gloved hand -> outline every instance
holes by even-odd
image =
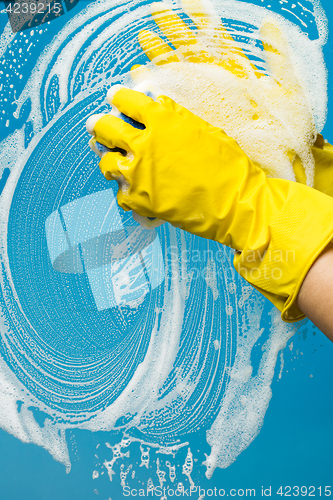
[[[100,162],[100,168],[107,179],[116,179],[120,186],[117,197],[120,205],[124,210],[132,210],[145,217],[157,217],[198,236],[215,240],[237,250],[234,260],[236,270],[279,308],[285,321],[294,321],[304,317],[295,302],[302,283],[313,262],[333,237],[333,199],[304,185],[281,179],[269,179],[261,169],[254,165],[233,139],[229,137],[220,129],[211,125],[162,94],[155,101],[141,93],[116,86],[108,95],[109,100],[122,113],[145,125],[145,130],[138,130],[117,117],[109,115],[88,119],[87,130],[94,135],[96,140],[109,148],[119,147],[129,153],[125,156],[118,152],[105,153]]]
[[[255,163],[265,170],[267,174],[284,178],[293,178],[298,182],[310,185],[333,197],[333,147],[325,141],[321,135],[316,133],[309,106],[306,102],[304,91],[294,71],[287,43],[280,27],[272,20],[266,20],[260,30],[264,48],[263,55],[270,70],[270,77],[266,76],[262,70],[250,61],[243,50],[217,17],[208,12],[208,4],[198,0],[181,0],[184,11],[192,20],[197,29],[197,34],[192,30],[172,11],[162,2],[157,2],[151,5],[151,14],[158,27],[177,50],[174,50],[154,32],[145,30],[140,32],[138,39],[143,50],[154,66],[134,66],[132,73],[133,79],[140,82],[143,78],[170,83],[168,72],[172,75],[171,92],[178,102],[203,118],[215,125],[220,127],[236,140]],[[241,113],[242,127],[238,127],[237,111],[228,108],[233,105],[234,97],[229,95],[222,86],[224,99],[214,106],[209,101],[207,89],[214,89],[217,96],[220,92],[218,88],[225,79],[223,71],[233,75],[235,84],[231,86],[232,94],[238,91],[239,85],[242,92],[240,109]],[[255,149],[250,148],[255,128],[259,128],[260,140],[254,141]],[[209,69],[213,66],[221,72],[219,82],[214,81],[215,73]],[[295,126],[302,121],[303,129],[294,134]],[[286,118],[285,122],[279,120],[279,109]],[[271,134],[272,130],[276,141],[273,145]],[[301,107],[305,113],[303,119],[300,115]],[[277,173],[274,164],[281,166]],[[186,86],[186,92],[178,91]],[[260,124],[267,119],[264,128]],[[271,160],[267,165],[267,159]]]
[[[257,59],[254,64],[246,55],[240,42],[236,42],[209,4],[200,0],[181,0],[183,10],[192,20],[197,30],[192,29],[162,1],[151,4],[151,14],[159,30],[170,41],[170,45],[160,38],[156,32],[144,30],[139,34],[138,41],[152,64],[136,66],[131,73],[135,83],[148,79],[157,84],[163,93],[213,125],[223,129],[228,135],[234,138],[248,156],[271,176],[301,181],[313,186],[314,178],[314,161],[311,148],[315,141],[317,133],[307,92],[295,71],[291,48],[281,28],[273,18],[266,19],[260,29],[260,40],[255,39],[255,32],[250,36],[255,47],[243,44]],[[261,41],[264,49],[260,50]]]
[[[145,229],[153,229],[163,224],[166,221],[151,217],[144,217],[138,214],[134,211],[132,211],[133,218]],[[110,151],[124,153],[126,152],[118,148],[109,148],[97,141],[95,137],[92,137],[89,142],[91,149],[102,159],[103,154]],[[137,85],[134,89],[143,93],[154,99],[161,93],[157,87],[148,82],[144,81]],[[121,119],[132,126],[141,130],[145,128],[144,125],[134,120],[128,116],[120,112],[114,107],[113,107],[111,114]],[[90,122],[95,123],[99,117],[103,116],[102,114],[100,115],[94,115],[90,118]],[[92,129],[93,131],[93,124]]]

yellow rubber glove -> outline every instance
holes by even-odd
[[[295,321],[304,317],[295,302],[302,283],[311,265],[333,237],[333,199],[316,190],[295,182],[279,179],[269,179],[261,169],[254,165],[233,139],[229,137],[220,129],[211,125],[162,94],[155,101],[141,93],[116,86],[108,96],[111,104],[124,114],[145,125],[145,130],[136,129],[115,116],[107,115],[98,118],[96,124],[93,117],[87,121],[87,130],[94,135],[96,140],[109,148],[117,147],[128,152],[126,156],[116,152],[107,152],[101,159],[100,168],[107,179],[116,179],[120,186],[117,197],[120,206],[125,210],[132,210],[145,217],[157,217],[198,236],[215,240],[237,250],[234,260],[235,269],[251,284],[276,305],[285,321]]]
[[[308,97],[294,69],[291,49],[280,27],[273,18],[265,20],[258,34],[264,47],[264,51],[235,41],[207,1],[195,0],[182,0],[182,9],[192,20],[197,30],[192,29],[163,2],[157,2],[151,5],[151,14],[158,28],[173,46],[175,50],[154,32],[145,30],[140,33],[138,39],[143,50],[152,63],[144,66],[134,67],[132,77],[136,83],[147,79],[158,85],[166,95],[215,126],[222,128],[229,136],[234,137],[247,155],[271,176],[301,181],[313,186],[314,178],[314,160],[311,149],[317,134]],[[261,69],[249,60],[242,48],[249,50],[258,57],[256,64],[266,69]],[[298,166],[293,168],[296,157]]]
[[[314,188],[328,195],[333,197],[333,146],[323,139],[323,137],[319,134],[316,142],[312,149],[312,153],[314,158],[315,164]],[[305,183],[305,175],[302,176],[302,162],[297,157],[293,165],[296,173],[298,168],[302,177],[298,181]]]
[[[220,127],[237,140],[253,161],[263,168],[269,174],[276,176],[277,172],[272,165],[266,165],[266,158],[272,158],[276,164],[282,164],[276,154],[282,154],[286,163],[285,176],[282,171],[278,172],[279,177],[288,177],[288,165],[293,168],[295,181],[313,186],[324,193],[333,196],[333,149],[319,133],[315,144],[311,146],[316,135],[315,129],[308,106],[304,120],[299,115],[298,107],[303,105],[305,101],[304,91],[298,81],[292,66],[287,43],[280,27],[271,20],[264,23],[260,31],[264,48],[263,55],[271,73],[269,86],[264,73],[249,60],[239,44],[234,39],[218,18],[207,12],[208,4],[203,4],[201,0],[181,0],[183,10],[192,20],[197,29],[196,33],[192,30],[162,2],[157,2],[151,5],[151,14],[161,32],[168,38],[175,48],[174,50],[154,32],[144,30],[140,32],[138,39],[142,49],[155,66],[158,71],[146,66],[134,66],[132,73],[133,79],[139,81],[144,78],[157,79],[169,70],[172,71],[175,88],[181,88],[186,83],[186,92],[175,96],[178,102],[205,119],[209,113],[208,122]],[[224,93],[224,99],[214,108],[207,100],[207,90],[218,86],[212,79],[213,73],[209,71],[210,64],[228,72],[244,83],[241,110],[243,126],[241,130],[235,130],[235,113],[229,109],[228,93]],[[270,120],[260,132],[263,146],[253,151],[247,149],[247,130],[260,126],[261,121],[274,115],[275,123]],[[293,135],[294,116],[297,122],[302,121],[304,127],[301,133],[301,147],[303,154],[303,162],[296,152],[299,148],[285,138],[284,133]],[[276,137],[282,141],[272,153],[273,146],[267,136],[273,129],[278,130],[282,127],[286,128],[285,133],[279,132]],[[276,115],[279,106],[288,118],[285,123],[276,123]],[[255,82],[256,89],[248,90],[248,79]],[[196,71],[200,73],[200,82],[195,76]],[[307,174],[304,166],[307,162],[309,166]],[[314,164],[314,174],[310,172]],[[278,107],[273,107],[277,100]]]

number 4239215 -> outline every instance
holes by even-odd
[[[46,2],[17,2],[13,3],[11,1],[6,7],[6,12],[12,14],[35,14],[52,13],[56,15],[62,11],[62,4],[59,2],[50,2],[44,1]]]
[[[305,486],[286,486],[282,487],[282,486],[277,490],[276,494],[282,497],[295,497],[299,496],[306,497],[317,497],[324,496],[328,497],[332,495],[331,486],[320,487],[310,486],[309,487]]]

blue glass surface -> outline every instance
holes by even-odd
[[[23,126],[25,147],[28,152],[10,203],[7,244],[10,276],[4,274],[2,308],[7,311],[0,352],[6,363],[31,396],[30,410],[41,430],[49,426],[65,434],[71,465],[70,473],[40,445],[20,441],[8,428],[0,431],[0,499],[89,500],[95,498],[118,500],[127,496],[122,480],[133,490],[146,489],[151,479],[156,487],[161,477],[156,472],[159,468],[166,473],[166,485],[173,489],[180,481],[195,500],[206,489],[206,497],[246,496],[246,489],[255,489],[255,497],[281,498],[278,488],[307,487],[306,496],[325,496],[325,487],[333,487],[333,432],[331,421],[333,406],[333,345],[310,323],[301,323],[278,360],[271,388],[273,393],[259,434],[228,468],[216,469],[211,479],[205,477],[206,468],[202,463],[211,452],[205,434],[215,420],[229,382],[229,368],[233,366],[236,353],[235,332],[239,323],[247,336],[247,320],[236,319],[229,311],[235,311],[237,296],[243,293],[242,280],[231,271],[232,254],[217,244],[169,230],[166,225],[152,231],[142,230],[130,215],[119,209],[115,202],[117,186],[106,181],[98,170],[96,158],[87,145],[88,135],[84,130],[85,120],[92,113],[106,111],[104,84],[99,85],[97,68],[103,67],[113,82],[120,81],[133,64],[147,62],[136,41],[138,30],[153,24],[149,17],[139,18],[132,31],[123,25],[116,40],[104,42],[112,47],[135,46],[135,61],[130,50],[112,54],[105,60],[105,50],[96,51],[94,62],[78,63],[106,25],[96,26],[95,32],[86,35],[73,63],[73,77],[67,89],[68,103],[61,103],[61,85],[52,65],[66,43],[73,41],[78,29],[56,45],[54,39],[68,21],[86,8],[90,2],[81,0],[63,16],[40,28],[38,43],[28,48],[19,32],[9,43],[16,41],[15,52],[21,47],[25,58],[17,72],[5,61],[2,68],[12,75],[13,89],[8,85],[0,103],[0,140],[6,139]],[[153,330],[162,331],[165,304],[171,289],[174,258],[183,248],[196,259],[191,269],[192,281],[188,288],[178,349],[173,365],[160,390],[157,400],[167,400],[181,379],[187,392],[191,381],[196,380],[195,389],[183,406],[180,397],[166,411],[144,412],[141,425],[136,425],[135,410],[119,414],[112,430],[103,430],[103,423],[89,431],[89,422],[118,399],[148,355]],[[14,116],[18,99],[32,72],[43,49],[57,47],[46,68],[38,93],[45,96],[40,129],[35,131],[31,112],[34,105],[29,97]],[[270,304],[257,296],[264,313],[257,328],[264,329],[251,351],[253,378],[257,374],[272,324]],[[329,38],[324,50],[328,74],[328,96],[332,98],[333,41]],[[219,297],[209,278],[210,255],[225,271],[218,276]],[[191,481],[183,473],[189,448],[193,454],[194,465],[191,477],[197,489],[190,492]],[[157,443],[167,446],[185,443],[175,456],[155,452]],[[109,465],[125,430],[134,439],[129,447],[124,440],[118,461]],[[0,193],[13,178],[14,169],[3,164]],[[323,136],[333,141],[333,119],[329,100],[329,113]],[[333,8],[329,0],[321,0],[330,24],[333,17]],[[172,348],[170,336],[158,361],[162,365]],[[4,32],[8,16],[0,12],[0,32]],[[10,295],[12,278],[20,305]],[[22,399],[17,397],[18,414],[26,409]],[[109,15],[113,24],[120,18],[115,8]],[[138,2],[127,6],[130,13],[142,5]],[[91,91],[80,96],[86,82]],[[177,479],[172,481],[172,467],[176,468]],[[149,447],[149,464],[144,462]],[[33,401],[45,404],[45,411]],[[176,319],[170,318],[170,331]],[[174,310],[180,305],[175,298]],[[296,497],[297,488],[289,494]],[[163,497],[156,489],[155,497]]]

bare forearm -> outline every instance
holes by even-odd
[[[309,271],[303,283],[297,298],[297,304],[299,308],[333,343],[333,244],[331,243],[319,257],[315,262]]]

